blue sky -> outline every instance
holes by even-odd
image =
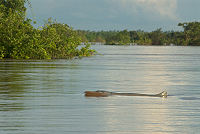
[[[180,30],[177,25],[179,22],[198,21],[200,20],[200,0],[30,0],[33,8],[31,13],[29,8],[28,17],[35,17],[35,20],[37,20],[38,24],[42,25],[44,21],[51,17],[57,20],[58,22],[65,23],[71,26],[75,29],[92,30],[121,30],[125,29],[130,30],[136,30],[141,29],[147,31],[151,31],[161,27],[164,30]]]

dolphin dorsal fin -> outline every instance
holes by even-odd
[[[164,91],[159,94],[158,95],[164,98],[166,98],[168,95],[166,91]]]

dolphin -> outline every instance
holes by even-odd
[[[85,96],[88,97],[106,97],[115,95],[122,96],[141,96],[156,97],[160,97],[167,98],[168,95],[166,91],[164,91],[158,94],[147,94],[133,93],[123,93],[111,92],[102,90],[99,90],[95,91],[85,91]]]

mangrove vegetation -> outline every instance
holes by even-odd
[[[17,59],[49,59],[72,58],[76,56],[82,57],[83,56],[89,56],[95,53],[95,51],[90,49],[90,45],[86,44],[83,46],[79,47],[81,44],[81,40],[76,31],[74,30],[66,24],[59,23],[49,18],[45,25],[39,28],[36,28],[31,24],[36,23],[26,17],[26,12],[27,8],[24,5],[28,3],[30,6],[30,2],[27,0],[1,0],[0,3],[0,59],[6,58]]]

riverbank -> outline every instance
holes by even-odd
[[[117,31],[94,31],[78,30],[78,33],[82,39],[83,42],[99,42],[110,45],[127,45],[131,44],[146,45],[164,45],[169,45],[188,46],[200,46],[200,38],[199,40],[200,32],[200,22],[188,22],[184,23],[180,23],[177,25],[183,28],[183,30],[181,31],[172,31],[174,30],[168,31],[164,31],[160,28],[150,32],[146,32],[142,30],[133,30],[127,31],[129,30]]]

